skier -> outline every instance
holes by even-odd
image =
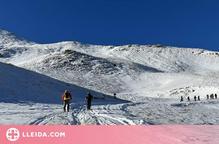
[[[188,95],[187,100],[190,101],[190,97]]]
[[[209,99],[209,95],[207,95],[207,101]]]
[[[180,102],[184,101],[183,100],[183,96],[181,96]]]
[[[215,99],[217,99],[217,94],[215,94]]]
[[[87,106],[87,110],[90,110],[91,108],[91,103],[93,99],[93,97],[90,93],[89,91],[88,94],[86,97]]]
[[[114,93],[114,99],[116,99],[116,93]]]
[[[62,100],[64,104],[64,108],[63,106],[64,112],[66,112],[66,108],[67,108],[67,112],[69,112],[70,104],[69,106],[70,101],[72,98],[71,93],[70,95],[70,91],[69,93],[66,89],[64,93],[62,96]]]
[[[198,96],[198,101],[200,101],[200,96]]]
[[[196,101],[197,97],[195,95],[194,97],[194,101]]]
[[[210,96],[211,99],[214,99],[214,95],[212,93]]]

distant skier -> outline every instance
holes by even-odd
[[[114,99],[116,99],[116,93],[114,93]]]
[[[64,104],[64,107],[63,108],[65,113],[67,108],[67,112],[69,112],[70,105],[70,101],[72,98],[71,93],[70,95],[70,91],[69,93],[66,89],[64,93],[62,96],[62,100]]]
[[[215,94],[215,99],[217,99],[217,94]]]
[[[190,101],[190,97],[188,95],[187,100]]]
[[[180,101],[181,102],[183,102],[183,96],[181,96]]]
[[[200,96],[198,96],[198,101],[200,101]]]
[[[87,110],[90,110],[91,108],[91,103],[93,99],[93,97],[90,93],[89,91],[88,94],[86,97],[87,106]]]
[[[214,94],[211,94],[210,97],[212,99],[214,99]]]
[[[207,101],[209,99],[209,95],[207,95]]]
[[[194,95],[194,101],[198,100],[197,99],[196,95],[195,97]]]

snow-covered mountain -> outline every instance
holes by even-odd
[[[59,95],[65,89],[70,89],[72,93],[80,98],[73,101],[74,104],[78,103],[67,117],[61,113],[61,106],[54,102],[56,110],[37,118],[30,117],[30,122],[23,122],[31,124],[64,123],[75,124],[160,124],[168,123],[169,124],[181,123],[192,124],[219,124],[218,112],[219,104],[217,99],[210,100],[206,100],[206,94],[219,94],[219,53],[202,49],[184,48],[180,48],[158,45],[139,45],[107,46],[82,44],[78,42],[64,42],[49,44],[39,44],[21,39],[6,31],[0,29],[0,62],[1,60],[0,71],[1,75],[7,75],[1,81],[5,82],[14,80],[20,85],[17,86],[10,82],[7,86],[1,86],[0,89],[5,92],[4,97],[0,99],[4,103],[7,98],[7,94],[14,93],[14,98],[20,98],[27,106],[29,102],[39,104],[34,106],[34,110],[38,107],[43,108],[46,102],[48,107],[51,105],[50,99],[55,95]],[[95,95],[101,96],[106,95],[112,95],[117,92],[117,99],[104,99],[100,102],[95,104],[92,111],[88,112],[80,105],[83,103],[84,96],[89,89]],[[32,99],[26,99],[21,96],[27,87],[31,90],[27,93]],[[17,67],[23,68],[22,70],[32,74],[17,73]],[[201,101],[192,101],[195,95],[201,97]],[[184,96],[184,102],[179,102],[180,96]],[[191,103],[185,100],[189,95],[191,99]],[[2,63],[8,63],[16,66],[15,68]],[[13,100],[9,105],[18,105]],[[2,120],[1,123],[10,123],[10,121]],[[15,80],[18,76],[22,79]],[[14,72],[17,75],[13,78]],[[5,103],[0,104],[0,105],[5,106]],[[34,93],[30,92],[34,89]],[[26,81],[28,79],[28,86]]]
[[[5,30],[0,29],[0,46],[3,47],[7,47],[13,45],[23,45],[32,44],[35,42],[31,42],[26,40],[22,38],[17,37],[16,35],[12,33]]]

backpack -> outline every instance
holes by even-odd
[[[70,93],[65,93],[62,97],[62,99],[63,101],[68,100],[72,99],[71,98],[71,97]]]

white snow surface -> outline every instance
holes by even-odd
[[[181,48],[158,45],[135,45],[113,46],[90,45],[72,41],[49,44],[40,44],[21,39],[11,33],[4,30],[0,30],[0,88],[1,92],[0,103],[1,124],[35,124],[39,125],[54,124],[67,124],[71,125],[86,124],[96,124],[105,125],[120,124],[124,125],[149,124],[219,124],[219,103],[218,99],[206,99],[206,94],[219,94],[219,54],[218,52],[192,48]],[[69,90],[73,96],[71,107],[71,111],[67,113],[63,113],[61,96],[65,89]],[[96,98],[93,102],[92,110],[86,111],[84,104],[85,95],[89,90]],[[200,96],[201,101],[194,101],[193,96]],[[116,98],[113,98],[113,93],[117,93]],[[185,101],[180,102],[181,95]],[[187,97],[190,97],[191,101],[187,101]]]

